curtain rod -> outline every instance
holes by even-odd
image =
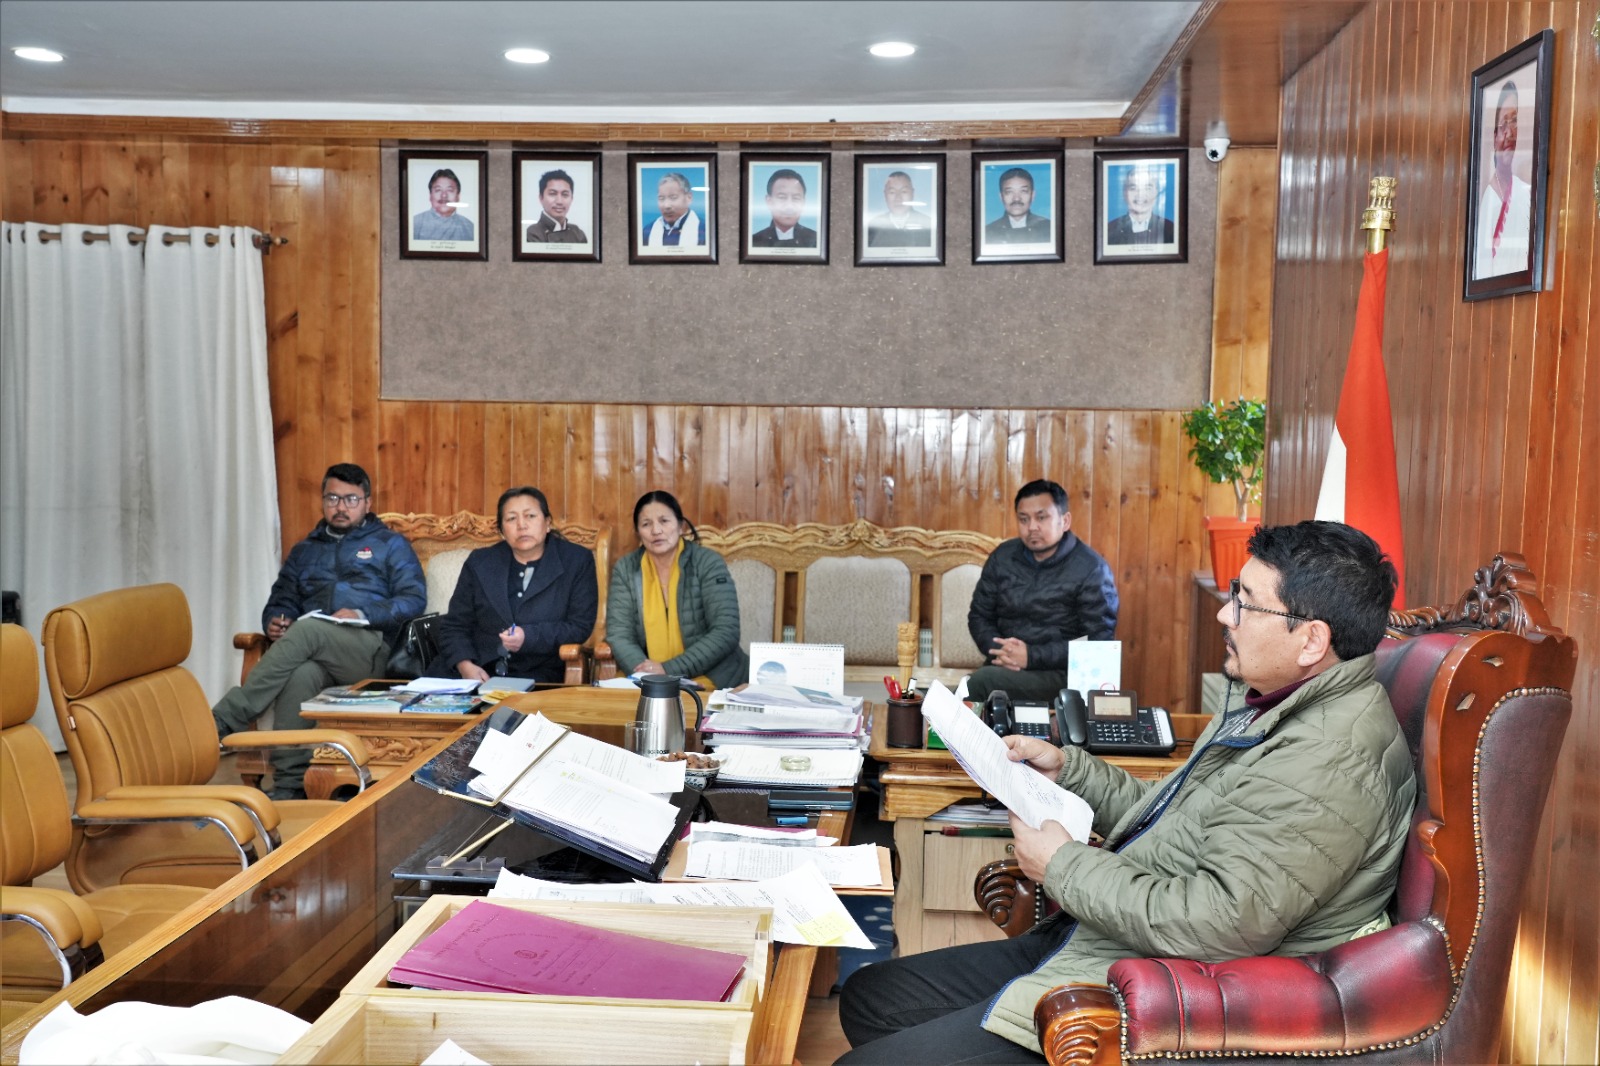
[[[273,245],[288,245],[288,237],[275,237],[269,233],[255,235],[251,243],[265,255],[269,255]],[[162,244],[190,243],[190,234],[176,234],[168,232],[162,235]],[[42,229],[39,234],[41,243],[63,240],[61,230]],[[82,237],[84,244],[111,240],[110,233],[85,232]],[[147,238],[144,233],[130,233],[127,240],[134,245],[145,243]],[[205,236],[206,246],[216,246],[220,241],[220,235],[208,232]],[[21,231],[24,242],[27,232]]]

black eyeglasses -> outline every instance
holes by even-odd
[[[1234,608],[1234,616],[1233,623],[1236,628],[1241,623],[1242,617],[1242,610],[1247,610],[1284,617],[1299,622],[1310,622],[1314,619],[1246,603],[1240,599],[1240,580],[1236,578],[1230,581],[1229,590],[1230,600]]]
[[[341,503],[353,508],[368,497],[360,494],[349,494],[343,495],[331,493],[322,495],[322,500],[325,506],[334,507]]]

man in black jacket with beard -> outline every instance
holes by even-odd
[[[1119,601],[1113,576],[1105,560],[1070,532],[1071,518],[1065,489],[1053,481],[1039,479],[1022,486],[1015,499],[1019,537],[1000,544],[986,562],[972,597],[968,620],[971,637],[991,662],[970,675],[969,698],[982,701],[993,690],[1004,689],[1015,699],[1034,702],[1051,700],[1065,684],[1069,642],[1082,636],[1094,640],[1114,640]]]

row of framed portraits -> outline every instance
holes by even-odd
[[[1187,256],[1187,150],[1094,152],[1094,263],[1185,263]],[[943,265],[946,241],[945,155],[941,154],[854,155],[854,262],[856,266]],[[1064,262],[1063,154],[1016,152],[972,152],[972,254],[975,264]],[[744,264],[827,265],[830,258],[830,155],[741,152],[739,259]],[[629,262],[635,264],[716,263],[718,258],[717,156],[713,153],[628,153]],[[601,152],[518,150],[511,154],[513,202],[512,259],[522,261],[600,262],[601,256]],[[408,259],[488,260],[489,153],[485,150],[402,149],[400,153],[400,256]]]

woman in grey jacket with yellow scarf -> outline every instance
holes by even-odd
[[[748,657],[740,645],[740,623],[736,589],[725,563],[716,553],[695,543],[694,525],[685,518],[678,501],[668,492],[657,490],[644,494],[634,507],[634,524],[641,546],[615,563],[609,583],[605,635],[620,669],[628,673],[662,673],[697,679],[705,687],[724,688],[744,683],[748,677]]]

